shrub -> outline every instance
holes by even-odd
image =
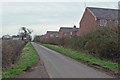
[[[85,48],[86,49],[90,51],[91,51],[95,52],[97,57],[101,58],[110,59],[113,61],[115,61],[118,59],[114,59],[118,56],[119,52],[118,43],[118,29],[117,28],[105,27],[106,28],[101,28],[94,32],[89,34],[90,35],[86,35],[87,38],[89,36],[90,37],[89,40],[88,40],[86,45],[84,46]]]
[[[118,30],[115,26],[115,28],[107,27],[103,27],[105,28],[100,28],[97,30],[86,35],[82,37],[78,37],[66,38],[65,41],[65,47],[74,49],[79,51],[84,50],[91,54],[92,55],[102,59],[106,59],[111,60],[116,62],[118,61],[118,57],[120,53],[120,51],[118,45],[119,44],[118,41]]]
[[[60,38],[48,38],[50,39],[46,39],[45,42],[42,42],[48,44],[59,45],[60,43]]]

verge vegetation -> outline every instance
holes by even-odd
[[[62,38],[52,38],[51,40],[51,38],[47,40],[41,39],[40,42],[44,44],[50,44],[55,45],[62,46],[69,49],[75,50],[79,52],[85,53],[86,54],[91,55],[102,60],[103,59],[107,59],[105,60],[111,61],[117,63],[118,63],[120,57],[120,53],[119,44],[120,46],[119,39],[119,33],[118,28],[113,26],[114,27],[101,27],[95,31],[89,33],[81,37],[79,36],[74,36]]]
[[[17,63],[18,63],[18,65],[3,72],[2,75],[3,78],[10,78],[14,77],[19,74],[26,70],[30,67],[34,65],[35,63],[36,65],[39,60],[39,58],[36,51],[30,42],[28,43],[27,44],[22,51],[22,53],[20,55],[19,59]]]
[[[81,60],[88,63],[88,64],[92,65],[96,65],[104,68],[112,71],[118,71],[119,67],[118,69],[118,64],[116,63],[114,63],[110,61],[102,60],[100,59],[87,54],[78,53],[78,52],[70,50],[71,49],[66,49],[66,48],[53,45],[48,44],[44,44],[42,45],[48,48],[56,51],[63,54],[68,56],[76,60],[81,61]]]

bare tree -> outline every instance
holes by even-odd
[[[19,31],[19,35],[23,38],[21,39],[24,40],[30,41],[31,39],[31,35],[30,34],[34,31],[32,30],[31,30],[25,27],[21,27]]]

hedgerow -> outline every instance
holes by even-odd
[[[79,51],[83,51],[87,54],[89,54],[101,59],[105,59],[110,60],[114,62],[118,62],[118,61],[120,54],[118,36],[119,36],[119,32],[117,27],[101,27],[95,31],[89,33],[81,37],[76,36],[72,37],[60,38],[53,38],[46,40],[48,41],[43,41],[43,43],[52,44],[60,45],[63,46],[67,48],[73,49]]]

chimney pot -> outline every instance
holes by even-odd
[[[74,28],[76,28],[76,25],[74,25]]]

